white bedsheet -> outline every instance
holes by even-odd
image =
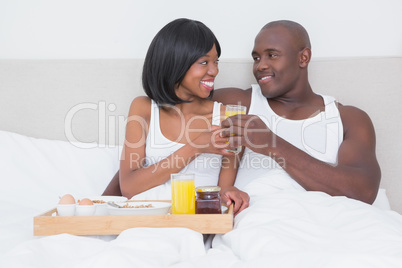
[[[46,237],[32,237],[33,217],[53,207],[62,193],[72,193],[78,196],[99,195],[118,168],[118,148],[105,148],[83,149],[65,142],[33,139],[28,137],[0,131],[0,176],[3,186],[0,190],[0,267],[30,267],[34,268],[59,267],[176,267],[293,267],[319,268],[328,267],[377,267],[396,268],[402,267],[402,215],[390,210],[383,195],[377,207],[344,197],[333,197],[320,192],[306,192],[282,171],[271,172],[264,178],[259,178],[248,184],[246,190],[251,196],[250,207],[236,217],[234,230],[224,235],[216,235],[211,249],[205,250],[202,234],[185,228],[135,228],[126,230],[115,239],[109,236],[101,237],[74,236],[65,234]]]

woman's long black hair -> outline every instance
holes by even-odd
[[[149,47],[144,63],[142,75],[142,83],[146,94],[158,104],[169,104],[174,105],[185,101],[179,98],[175,92],[175,86],[181,84],[187,71],[196,60],[205,55],[215,46],[219,57],[221,53],[221,49],[218,41],[212,31],[205,25],[201,22],[184,18],[180,18],[169,23],[160,30],[154,38]]]

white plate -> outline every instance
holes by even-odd
[[[169,210],[171,206],[171,203],[165,202],[149,202],[143,201],[145,202],[115,202],[118,206],[123,206],[127,204],[133,207],[134,208],[118,208],[108,205],[107,206],[110,215],[151,215],[164,214],[168,214]],[[137,207],[143,205],[145,205],[143,206],[150,205],[151,203],[152,207]]]
[[[103,201],[106,203],[95,203],[94,204],[96,208],[94,216],[95,215],[109,215],[109,211],[107,207],[107,202],[111,201],[112,202],[124,202],[128,200],[126,197],[120,196],[95,196],[91,197],[87,197],[92,201],[96,200]]]

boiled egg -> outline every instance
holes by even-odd
[[[71,204],[75,204],[75,198],[70,194],[66,194],[60,198],[59,203],[59,204],[64,205]]]
[[[91,201],[91,200],[87,198],[83,198],[79,203],[79,205],[93,205],[93,201]]]

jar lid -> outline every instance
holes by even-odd
[[[222,189],[218,186],[198,186],[200,187],[196,187],[195,190],[197,192],[218,192]]]

